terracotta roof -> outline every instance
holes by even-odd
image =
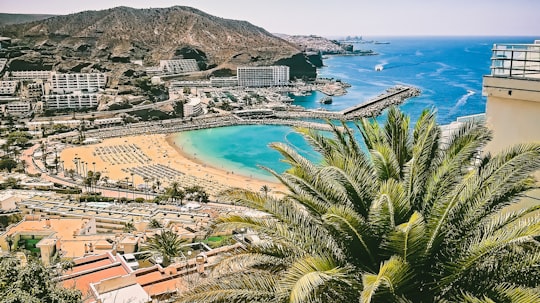
[[[108,278],[124,275],[128,274],[127,270],[120,264],[105,269],[101,269],[84,274],[62,281],[63,287],[70,288],[75,288],[81,291],[84,298],[89,292],[90,283],[95,283]]]
[[[143,275],[137,276],[136,280],[138,284],[143,285],[150,283],[151,283],[154,281],[160,280],[166,277],[160,272],[156,269],[156,271],[150,272]]]
[[[153,284],[150,284],[143,287],[146,292],[151,296],[162,294],[170,292],[183,291],[187,290],[188,288],[187,282],[180,278],[176,278]]]
[[[94,262],[76,266],[70,271],[69,270],[69,274],[72,274],[81,272],[93,269],[99,268],[104,266],[109,265],[114,263],[114,261],[107,259],[103,259],[105,260],[101,260]]]

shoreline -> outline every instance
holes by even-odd
[[[155,185],[156,180],[161,181],[160,189],[164,188],[174,181],[178,182],[181,187],[202,186],[214,200],[221,191],[231,188],[242,188],[257,192],[265,185],[271,188],[272,192],[282,192],[286,190],[284,186],[276,181],[270,181],[234,173],[217,167],[211,163],[207,163],[187,153],[174,143],[174,134],[150,134],[148,135],[137,135],[104,139],[99,144],[69,147],[61,151],[59,155],[64,164],[65,169],[76,169],[75,157],[87,162],[86,171],[96,170],[100,172],[110,180],[133,182],[136,187],[142,184]],[[142,177],[147,173],[152,174],[146,176],[146,180]],[[158,173],[151,172],[158,169]]]

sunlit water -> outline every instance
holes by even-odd
[[[339,79],[352,85],[345,96],[333,97],[332,104],[325,105],[318,102],[324,94],[318,92],[302,97],[295,97],[295,104],[310,108],[322,107],[332,111],[340,110],[357,104],[376,96],[388,88],[397,84],[414,85],[422,90],[422,94],[408,101],[399,107],[411,116],[414,122],[424,108],[436,108],[439,124],[445,124],[455,121],[457,117],[485,112],[486,99],[482,95],[482,76],[490,73],[490,63],[491,49],[494,43],[532,43],[533,37],[421,37],[399,38],[383,37],[391,44],[356,44],[354,49],[371,49],[380,54],[376,56],[333,56],[324,60],[325,67],[319,70],[319,77]],[[209,164],[238,174],[271,180],[271,176],[259,168],[260,164],[282,173],[288,166],[281,159],[280,154],[267,146],[272,142],[282,142],[294,145],[302,153],[313,160],[318,158],[298,134],[294,133],[291,128],[283,126],[265,126],[257,125],[228,127],[193,131],[176,134],[176,143],[189,153]],[[383,65],[383,71],[374,71],[377,65]]]

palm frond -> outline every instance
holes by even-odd
[[[336,281],[352,286],[354,282],[351,278],[349,269],[337,266],[331,258],[318,256],[311,256],[297,260],[284,274],[283,278],[279,282],[279,288],[281,292],[288,294],[288,302],[294,303],[309,302],[318,302],[317,297],[319,296],[318,292],[327,284]]]
[[[422,198],[425,192],[425,185],[431,173],[432,163],[436,158],[438,153],[440,134],[440,130],[435,121],[435,113],[432,111],[424,110],[416,123],[413,133],[413,138],[412,159],[408,162],[404,176],[406,191],[412,207],[416,210],[421,209],[422,205]]]
[[[396,225],[401,223],[407,221],[411,211],[411,207],[402,184],[391,179],[384,182],[382,182],[379,188],[377,195],[371,205],[369,219],[369,223],[379,227],[380,230],[385,231],[393,230]]]
[[[433,202],[448,194],[461,179],[466,172],[464,169],[464,164],[468,164],[473,165],[472,159],[475,159],[480,150],[491,137],[491,133],[483,126],[477,123],[465,123],[461,126],[448,137],[443,139],[441,156],[436,161],[436,168],[427,181],[426,186],[426,192],[420,209],[429,212]]]
[[[397,226],[394,232],[389,235],[387,243],[385,245],[387,249],[400,256],[406,261],[410,259],[414,260],[420,258],[420,255],[425,244],[425,224],[423,216],[418,212],[414,212],[411,216],[408,222],[403,223]]]
[[[370,243],[373,239],[370,239],[370,227],[364,220],[364,219],[351,209],[346,206],[332,206],[323,217],[324,222],[335,230],[338,235],[340,240],[345,246],[349,246],[350,257],[356,261],[355,263],[360,265],[364,269],[374,269],[375,259],[371,250]],[[370,262],[366,262],[365,257],[367,256]]]
[[[540,302],[540,287],[533,288],[529,288],[517,286],[513,285],[509,283],[503,283],[505,284],[498,285],[495,289],[495,291],[502,295],[506,299],[514,303],[521,303]]]
[[[189,303],[196,302],[213,302],[217,303],[234,302],[269,302],[275,297],[277,284],[275,276],[269,273],[262,271],[243,273],[220,277],[216,279],[211,279],[182,294],[176,301]]]
[[[400,288],[402,284],[410,282],[411,277],[409,271],[409,265],[400,258],[401,257],[393,256],[391,258],[381,264],[378,273],[374,274],[366,273],[362,274],[362,280],[363,288],[360,300],[363,303],[367,303],[372,302],[377,293],[384,294],[388,294],[392,297],[399,296]]]
[[[399,170],[399,179],[403,178],[403,169],[405,164],[410,160],[411,156],[412,139],[411,139],[409,127],[410,123],[410,118],[400,111],[395,106],[391,106],[388,111],[386,123],[384,125],[384,130],[386,145],[389,146],[395,156]]]
[[[456,221],[462,226],[458,229],[465,230],[469,230],[474,229],[475,224],[479,222],[481,218],[487,217],[496,213],[509,204],[515,202],[518,195],[534,187],[534,180],[528,175],[536,170],[540,169],[540,144],[521,144],[502,152],[488,161],[483,161],[484,165],[478,168],[478,172],[474,176],[469,182],[469,186],[462,193],[460,200],[462,201],[453,212],[460,215]]]
[[[390,179],[401,180],[401,169],[398,157],[396,155],[390,146],[381,144],[375,144],[370,152],[373,163],[374,168],[380,181],[384,181]]]
[[[266,269],[270,272],[274,272],[284,269],[286,260],[284,258],[272,256],[267,254],[247,252],[243,252],[222,258],[217,265],[213,268],[212,273],[213,276],[221,276],[227,274],[242,272],[255,268],[262,268]]]
[[[499,230],[492,234],[483,235],[471,241],[465,250],[463,250],[462,255],[456,256],[452,262],[446,266],[449,272],[441,280],[441,284],[446,285],[450,285],[456,281],[467,276],[468,272],[472,270],[480,264],[486,256],[493,254],[510,245],[523,245],[528,243],[535,242],[534,237],[540,235],[540,222],[523,222],[520,224],[515,224]]]

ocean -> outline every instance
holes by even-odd
[[[482,94],[482,76],[490,73],[490,57],[493,44],[502,43],[533,43],[534,37],[370,37],[369,40],[384,41],[389,44],[358,43],[353,45],[355,49],[371,49],[379,54],[374,56],[330,56],[324,59],[324,67],[318,70],[319,77],[339,79],[352,85],[345,96],[333,97],[333,104],[321,104],[317,101],[325,94],[317,92],[307,96],[295,97],[295,104],[308,108],[325,108],[330,111],[338,111],[373,98],[388,88],[398,84],[411,85],[420,88],[423,93],[419,96],[408,100],[399,107],[411,116],[413,123],[425,108],[436,109],[438,124],[446,124],[455,121],[457,117],[481,113],[485,112],[486,99]],[[317,159],[317,155],[312,151],[304,140],[289,127],[281,126],[239,126],[192,131],[176,134],[175,142],[189,153],[210,165],[247,176],[269,180],[274,178],[258,167],[262,165],[282,173],[289,166],[282,162],[280,154],[268,147],[270,142],[284,142],[295,146],[302,154],[311,159]],[[383,65],[383,71],[374,71],[377,65]]]

